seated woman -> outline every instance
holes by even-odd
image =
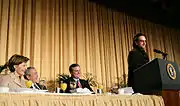
[[[10,74],[0,77],[0,86],[3,86],[11,88],[9,89],[14,88],[26,88],[25,81],[24,76],[23,78],[24,73],[27,68],[27,65],[26,64],[29,59],[30,58],[24,57],[25,56],[14,54],[16,55],[13,55],[3,67],[2,69],[1,67],[1,70],[5,69],[9,69],[11,72]]]

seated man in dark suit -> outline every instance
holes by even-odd
[[[76,88],[87,88],[91,91],[93,92],[93,91],[88,82],[88,81],[81,79],[80,78],[80,66],[77,64],[71,64],[69,67],[69,71],[71,75],[71,77],[64,82],[68,84],[67,85],[66,93],[70,93],[70,89],[71,91],[72,89],[70,86],[70,82],[75,82],[76,84]]]
[[[29,80],[33,82],[32,86],[30,88],[41,90],[47,90],[46,86],[44,85],[40,85],[38,82],[38,74],[35,68],[33,67],[28,67],[24,74],[24,78],[27,80]]]

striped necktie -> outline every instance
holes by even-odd
[[[77,84],[78,87],[76,88],[82,88],[80,81],[78,79]]]
[[[37,84],[35,82],[34,84],[35,88],[39,90],[41,90]]]

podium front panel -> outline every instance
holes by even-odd
[[[157,58],[140,67],[134,71],[134,77],[133,88],[134,92],[147,93],[154,92],[158,92],[163,90],[180,90],[180,83],[179,72],[177,64],[173,62],[162,60],[164,59],[159,59]],[[166,70],[169,69],[169,71]]]

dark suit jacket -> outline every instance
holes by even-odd
[[[147,54],[144,50],[144,49],[137,46],[137,47],[130,51],[128,57],[128,85],[129,87],[133,87],[133,83],[134,73],[133,75],[134,70],[148,62],[149,62],[149,58]]]
[[[87,88],[91,91],[93,92],[93,91],[89,84],[87,80],[79,79],[79,80],[81,84],[82,88]],[[70,93],[71,88],[70,87],[70,81],[76,81],[71,77],[63,82],[67,83],[67,86],[66,93]]]
[[[47,90],[46,86],[43,86],[38,83],[35,84],[42,90]],[[34,88],[32,86],[29,88]],[[36,87],[35,85],[36,89],[39,89]]]

